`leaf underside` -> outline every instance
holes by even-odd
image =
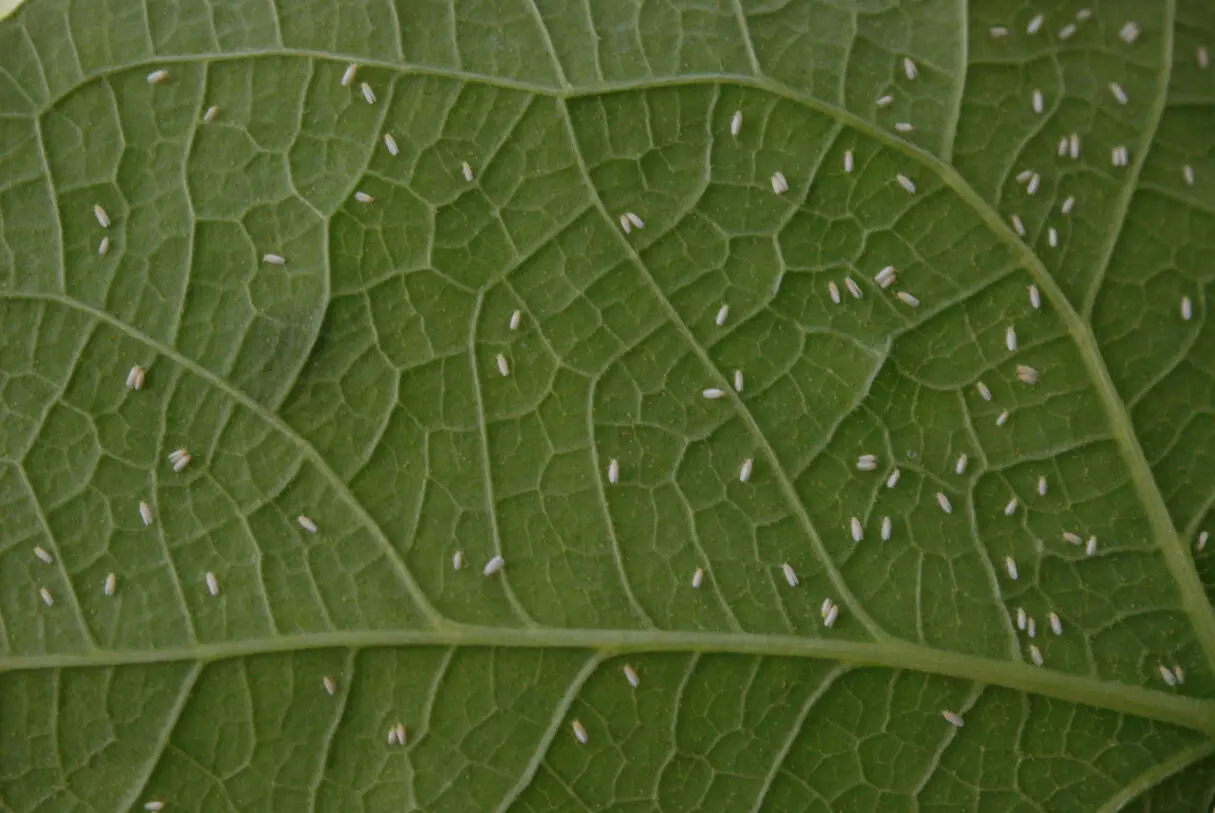
[[[1205,314],[1215,267],[1215,74],[1200,53],[1215,44],[1215,11],[1206,0],[1102,2],[1088,20],[1068,1],[1037,11],[1013,0],[830,1],[297,0],[28,0],[0,29],[0,810],[250,810],[1002,811],[1209,810],[1215,791],[1215,547],[1196,549],[1215,500],[1215,335]],[[148,370],[141,390],[124,385],[132,364]],[[1184,683],[1165,684],[1160,667],[1184,669]],[[825,598],[840,608],[832,628],[821,620]],[[1035,637],[1016,627],[1018,608],[1035,622]],[[180,472],[166,458],[179,448],[192,457]]]

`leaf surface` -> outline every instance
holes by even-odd
[[[175,810],[1110,810],[1210,802],[1215,730],[1215,559],[1194,542],[1212,522],[1212,334],[1205,297],[1215,268],[1215,70],[1200,65],[1199,48],[1215,41],[1215,16],[1202,0],[1104,2],[1090,20],[1060,6],[1031,34],[1033,10],[1010,2],[562,2],[558,0],[174,3],[30,1],[0,25],[0,690],[0,801],[10,810],[126,810],[160,799]],[[148,369],[139,392],[123,385],[132,364]],[[819,608],[829,597],[840,613],[828,629]],[[407,726],[407,746],[386,742],[397,722]],[[180,472],[166,458],[178,448],[193,458]]]

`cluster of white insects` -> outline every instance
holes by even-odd
[[[1082,152],[1080,134],[1072,133],[1059,139],[1058,156],[1078,160]],[[1028,195],[1035,195],[1041,186],[1041,173],[1027,167],[1015,176]],[[1036,638],[1037,621],[1019,606],[1015,613],[1015,626],[1030,639]],[[821,603],[822,626],[832,628],[840,617],[841,607],[830,596]],[[1084,8],[1056,34],[1060,40],[1068,40],[1093,13]],[[1185,683],[1183,667],[1159,665],[1159,674],[1168,687]],[[1097,539],[1065,531],[1062,540],[1073,545],[1084,545],[1088,557],[1097,553]],[[873,276],[879,290],[887,290],[898,281],[895,266],[885,266]],[[188,449],[174,450],[167,458],[175,473],[184,471],[193,461]],[[148,371],[136,364],[128,373],[126,384],[132,392],[143,389]],[[625,234],[646,227],[643,218],[629,210],[618,217]],[[1027,365],[1016,365],[1016,379],[1031,387],[1039,382],[1039,371]],[[406,726],[397,722],[390,727],[387,736],[388,745],[406,746]],[[785,175],[777,170],[769,178],[773,194],[784,195],[791,188]],[[1111,164],[1116,167],[1128,166],[1131,154],[1125,145],[1111,148]],[[855,463],[858,472],[875,472],[879,466],[875,454],[861,454]],[[865,529],[860,517],[852,516],[847,531],[855,544],[864,541]],[[1137,23],[1127,21],[1118,35],[1129,46],[1141,35]],[[1107,89],[1117,105],[1130,105],[1130,97],[1119,83],[1111,82]],[[495,555],[482,567],[487,578],[503,570],[506,563],[502,555]],[[738,481],[750,482],[756,460],[747,456],[739,464]],[[607,465],[607,481],[611,486],[620,483],[621,462],[613,457]],[[1035,114],[1043,114],[1047,108],[1044,92],[1033,89],[1030,104]],[[779,565],[784,579],[790,588],[798,587],[800,578],[788,562]],[[920,69],[910,57],[902,59],[903,74],[909,82],[918,79]],[[210,596],[219,596],[220,586],[215,572],[206,571],[202,577]],[[908,290],[895,290],[895,297],[909,308],[919,308],[920,300]],[[1037,14],[1024,29],[1029,37],[1041,33],[1045,25],[1045,15]],[[901,172],[893,179],[908,195],[917,193],[916,182]],[[155,521],[152,505],[142,500],[138,509],[143,524],[148,527]],[[1047,618],[1050,631],[1057,636],[1065,634],[1062,619],[1052,610]],[[374,89],[364,80],[356,87],[368,105],[378,102]],[[745,121],[740,109],[732,115],[728,131],[737,139]],[[848,276],[843,285],[851,297],[859,300],[865,295],[857,281]],[[580,720],[571,723],[574,738],[583,745],[589,741],[589,734]],[[640,676],[631,664],[621,667],[625,679],[634,689],[640,685]],[[1016,329],[1010,325],[1005,330],[1005,349],[1014,353],[1018,346]],[[498,373],[506,378],[512,372],[507,357],[499,352],[494,359]],[[342,75],[341,86],[352,87],[357,77],[358,66],[351,63]],[[893,536],[893,521],[889,515],[880,520],[880,537],[885,542]],[[316,535],[320,528],[310,517],[300,514],[296,522],[305,531]],[[147,75],[147,82],[154,85],[169,81],[169,71],[160,68]],[[1042,309],[1041,292],[1032,284],[1026,289],[1032,309]],[[1017,581],[1020,575],[1015,561],[1010,555],[1003,560],[1007,578]],[[93,213],[103,231],[112,224],[103,206],[95,205]],[[400,149],[393,135],[384,132],[381,140],[390,155],[397,156]],[[109,573],[103,584],[104,595],[113,596],[117,589],[117,574]],[[729,394],[724,389],[710,386],[702,391],[704,399],[723,399]],[[940,511],[951,515],[953,507],[944,491],[935,494]],[[1180,311],[1183,320],[1192,320],[1193,304],[1188,295],[1181,300]],[[843,170],[850,175],[855,169],[854,150],[846,149],[843,159]],[[830,298],[838,306],[843,300],[839,286],[833,280],[827,284]],[[1044,657],[1035,643],[1028,646],[1030,661],[1043,667]],[[52,553],[38,545],[33,554],[46,565],[55,562]],[[704,584],[706,569],[697,566],[690,584],[696,590]],[[729,304],[722,304],[715,317],[716,326],[724,326],[729,318]],[[264,253],[263,263],[283,266],[288,261],[278,253]],[[964,726],[962,715],[943,709],[943,718],[956,727]],[[338,685],[332,676],[324,676],[321,683],[326,694],[335,695]],[[974,385],[982,400],[993,401],[992,391],[981,380]],[[1182,178],[1187,186],[1195,184],[1195,172],[1189,164],[1182,166]],[[965,452],[954,463],[954,474],[964,475],[969,461]],[[896,487],[901,473],[897,466],[889,472],[885,485],[889,490]],[[1195,56],[1200,69],[1209,67],[1207,48],[1199,47]],[[201,115],[204,123],[213,122],[219,115],[219,106],[212,105]],[[1027,231],[1019,215],[1009,216],[1017,235],[1024,237]],[[466,562],[462,550],[452,554],[452,569],[462,570]],[[1006,26],[990,28],[992,39],[1004,39],[1012,33]],[[741,393],[745,382],[742,370],[733,371],[734,391]],[[521,329],[522,311],[514,310],[508,323],[511,330]],[[466,182],[474,182],[472,165],[464,161],[459,169]],[[1013,496],[1004,507],[1005,516],[1014,516],[1020,502]],[[364,191],[354,192],[355,201],[373,205],[375,198]],[[875,101],[878,109],[890,106],[895,98],[887,93]],[[1052,226],[1046,230],[1050,247],[1058,246],[1058,231]],[[911,122],[896,122],[893,127],[900,134],[914,131]],[[1068,196],[1060,208],[1063,215],[1070,215],[1076,200]],[[1199,534],[1195,549],[1203,551],[1210,535],[1205,530]],[[103,234],[97,253],[105,255],[110,247],[110,237]],[[48,607],[55,601],[47,588],[39,588],[39,595]],[[1047,478],[1040,476],[1037,489],[1039,496],[1047,495]],[[995,421],[1000,427],[1006,424],[1011,414],[1005,409]],[[145,810],[163,810],[162,801],[145,802]]]

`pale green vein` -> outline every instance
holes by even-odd
[[[949,101],[948,118],[944,125],[943,141],[941,148],[941,157],[944,162],[951,163],[958,124],[960,119],[964,98],[967,74],[969,37],[968,0],[955,0],[956,12],[958,18],[959,44],[955,66],[955,81],[954,94]]]
[[[168,745],[179,720],[188,705],[194,687],[205,666],[201,661],[194,664],[184,676],[173,706],[169,711],[168,717],[157,735],[155,746],[151,751],[151,756],[142,769],[139,776],[129,782],[130,793],[117,803],[115,810],[133,810],[143,806],[137,804],[143,794]]]

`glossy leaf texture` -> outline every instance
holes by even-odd
[[[1210,810],[1215,739],[1215,545],[1201,548],[1215,498],[1215,338],[1206,300],[1215,274],[1215,13],[1206,1],[1078,3],[686,0],[280,0],[29,0],[0,27],[0,801],[12,811],[165,810],[702,811]]]

